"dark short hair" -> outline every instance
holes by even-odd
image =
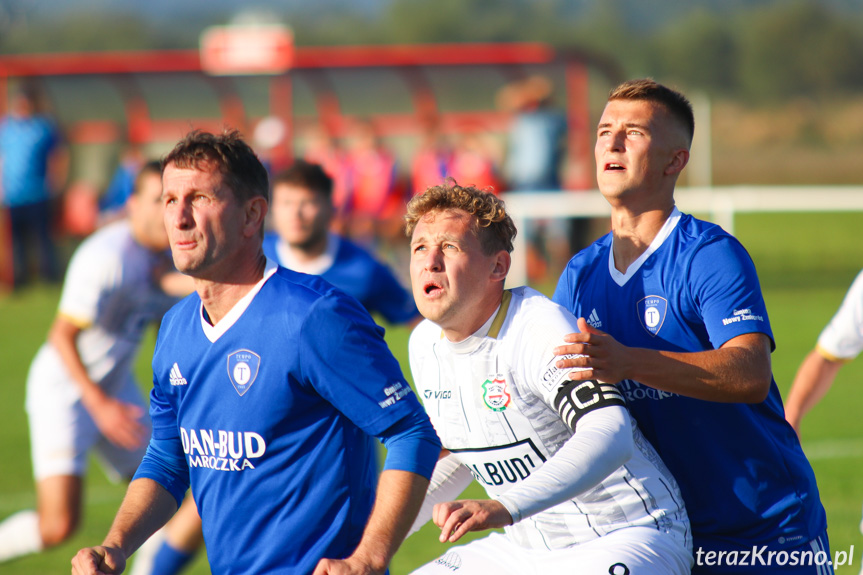
[[[230,188],[237,199],[243,201],[256,197],[262,197],[269,203],[269,181],[267,171],[252,149],[242,138],[237,130],[228,130],[218,135],[199,130],[188,132],[162,160],[162,169],[170,163],[182,169],[201,169],[203,163],[213,163],[222,175],[224,183]]]
[[[287,184],[307,189],[324,197],[328,202],[332,202],[333,184],[333,180],[319,164],[314,163],[301,160],[297,160],[294,164],[280,172],[273,178],[272,183],[273,187],[282,184]]]
[[[148,176],[151,175],[161,176],[162,168],[162,163],[158,160],[152,160],[145,163],[138,172],[135,179],[132,194],[138,194],[140,190],[142,181]]]
[[[687,131],[690,143],[694,134],[695,124],[692,106],[688,99],[681,93],[656,82],[652,79],[646,78],[627,81],[612,89],[608,97],[608,101],[617,100],[644,100],[660,104],[665,107],[672,116],[680,122]]]
[[[471,186],[465,187],[459,186],[451,177],[446,183],[428,188],[423,194],[415,196],[408,204],[405,217],[407,237],[411,237],[420,218],[433,211],[462,210],[472,216],[472,231],[479,241],[485,255],[491,255],[503,249],[509,253],[513,252],[513,241],[517,232],[514,222],[506,212],[505,202],[492,193]]]

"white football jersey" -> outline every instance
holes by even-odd
[[[445,447],[468,469],[492,498],[500,495],[524,480],[557,452],[573,433],[554,406],[560,389],[567,382],[570,369],[558,369],[552,349],[564,343],[563,336],[578,331],[575,317],[537,291],[524,287],[505,292],[501,308],[476,334],[457,344],[447,340],[439,327],[426,319],[414,330],[410,342],[410,362],[416,388]],[[672,534],[685,546],[691,549],[690,528],[677,483],[633,421],[632,428],[634,449],[631,459],[594,487],[576,497],[505,528],[510,539],[527,548],[550,549],[569,547],[629,526],[651,527]],[[605,394],[621,404],[624,400],[613,387],[587,380],[578,386],[578,398],[572,399],[586,408]]]
[[[839,309],[820,335],[818,341],[818,348],[821,353],[831,359],[842,361],[849,361],[858,356],[863,349],[863,271],[861,271],[856,278],[849,289]]]
[[[161,317],[177,300],[164,294],[155,283],[154,268],[161,256],[133,241],[128,221],[124,220],[104,227],[89,237],[78,247],[70,261],[64,282],[58,313],[82,329],[77,339],[78,352],[90,378],[111,392],[129,376],[139,344],[147,326]],[[38,366],[42,373],[55,373],[59,377],[67,377],[65,366],[51,343],[45,343],[34,360],[34,367]],[[69,385],[69,393],[75,395],[78,388]]]

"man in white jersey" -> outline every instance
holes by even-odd
[[[149,418],[132,374],[133,361],[146,326],[159,318],[177,300],[165,294],[159,286],[172,268],[167,252],[168,240],[162,217],[160,165],[156,162],[144,166],[137,179],[134,192],[127,202],[129,218],[105,227],[84,241],[72,257],[66,277],[57,314],[44,345],[33,360],[27,380],[26,407],[29,419],[38,511],[28,510],[12,515],[0,523],[0,562],[63,543],[74,533],[80,521],[83,478],[90,450],[95,450],[111,477],[130,479],[143,456],[149,432]]]
[[[863,271],[861,271],[853,282],[837,312],[819,335],[815,348],[809,352],[800,365],[786,401],[785,410],[786,419],[800,436],[802,419],[824,396],[830,389],[842,366],[856,358],[863,350]],[[863,531],[863,520],[859,528]]]
[[[450,550],[415,573],[532,573],[569,572],[624,575],[644,573],[667,574],[689,573],[692,560],[688,520],[676,482],[633,421],[618,390],[596,381],[571,382],[567,370],[558,368],[553,350],[576,325],[574,316],[527,286],[504,291],[515,228],[500,199],[489,193],[452,183],[427,190],[408,204],[407,233],[411,238],[411,278],[414,297],[425,320],[415,329],[410,341],[410,364],[417,390],[445,447],[434,473],[415,530],[431,517],[441,529],[440,542],[455,542],[468,532],[504,527],[504,531]],[[475,479],[487,490],[490,500],[454,500]]]
[[[786,419],[799,434],[801,422],[806,413],[828,392],[842,366],[856,358],[863,349],[863,271],[861,271],[850,287],[839,309],[820,334],[815,347],[805,358],[799,368],[787,398],[785,408]]]

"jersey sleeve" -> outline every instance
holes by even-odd
[[[857,357],[863,349],[863,271],[861,271],[856,278],[849,289],[839,309],[821,333],[818,339],[817,348],[822,355],[833,361],[849,361]]]
[[[769,337],[774,348],[773,336],[754,263],[745,248],[733,237],[719,236],[712,241],[703,244],[693,256],[686,279],[693,307],[699,311],[709,339],[714,348],[718,348],[731,339],[740,335],[751,333],[764,333]]]
[[[402,286],[390,269],[375,261],[375,277],[374,288],[368,303],[370,310],[378,312],[389,322],[395,324],[407,323],[419,315],[419,313],[411,293]]]
[[[498,496],[498,501],[509,511],[514,523],[573,498],[594,487],[631,458],[634,448],[630,416],[627,410],[620,406],[614,406],[609,409],[594,410],[578,422],[575,432],[545,464],[520,484]]]
[[[303,324],[301,341],[302,375],[304,381],[313,387],[318,393],[368,434],[378,436],[400,419],[416,412],[424,413],[415,395],[402,374],[400,366],[389,350],[383,336],[383,329],[376,325],[367,312],[356,300],[334,290],[314,303]]]
[[[101,297],[104,292],[111,289],[120,274],[120,262],[110,255],[94,248],[93,243],[84,243],[75,253],[71,260],[65,277],[58,309],[58,312],[80,328],[87,328],[95,322]]]
[[[185,455],[179,441],[165,440],[160,440],[153,437],[150,442],[145,455],[132,479],[149,478],[158,483],[174,497],[178,508],[182,503],[186,492],[190,484],[189,472]]]

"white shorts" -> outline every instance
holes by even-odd
[[[436,560],[412,572],[418,575],[513,575],[577,574],[584,575],[689,575],[693,562],[692,553],[680,544],[676,537],[645,527],[631,527],[618,530],[599,538],[564,549],[544,550],[523,548],[513,543],[504,534],[496,532],[462,546],[453,547]]]
[[[138,466],[146,450],[146,445],[131,451],[115,446],[102,435],[81,402],[77,387],[66,374],[64,370],[57,370],[53,361],[45,361],[38,357],[32,365],[27,382],[27,409],[30,429],[31,453],[34,470],[34,476],[37,481],[49,477],[63,475],[83,476],[86,470],[89,450],[94,450],[110,479],[114,481],[131,478]],[[116,383],[110,394],[121,401],[139,406],[144,414],[142,421],[150,428],[150,420],[146,404],[131,374]]]

